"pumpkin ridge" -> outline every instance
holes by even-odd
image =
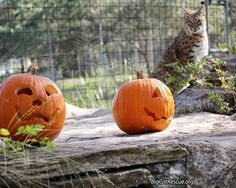
[[[135,110],[136,109],[138,116],[137,114],[137,118],[138,126],[142,126],[141,123],[140,116],[141,118],[140,111],[136,106]],[[136,83],[137,97],[136,95],[137,101],[136,100],[137,104],[139,101],[138,101],[140,97],[140,91],[139,93],[140,89],[139,91],[139,85],[137,81]]]

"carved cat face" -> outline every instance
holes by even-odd
[[[184,9],[184,28],[186,32],[188,35],[197,34],[202,34],[206,29],[205,9],[205,8],[203,5],[200,9],[196,10],[192,10]]]

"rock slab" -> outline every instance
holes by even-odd
[[[110,110],[96,109],[92,110],[83,110],[83,113],[67,117],[66,124],[58,138],[54,142],[56,147],[52,149],[41,148],[28,151],[26,156],[6,160],[0,162],[0,187],[71,187],[120,187],[124,188],[141,187],[236,187],[236,123],[235,119],[228,116],[214,114],[206,112],[191,113],[181,116],[175,118],[167,129],[162,132],[136,135],[128,135],[118,129],[112,117]]]

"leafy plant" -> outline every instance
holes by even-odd
[[[3,128],[1,128],[0,131],[0,135],[5,136],[9,136],[10,134],[8,130]]]
[[[209,93],[209,100],[213,103],[214,107],[214,111],[221,114],[228,114],[231,110],[229,106],[229,103],[226,102],[221,95],[216,93],[215,90],[210,90]]]
[[[198,63],[189,63],[185,65],[180,64],[176,62],[163,66],[166,72],[164,75],[157,71],[161,70],[155,70],[154,75],[160,75],[161,77],[157,78],[165,82],[171,89],[176,95],[179,91],[190,83],[191,87],[202,88],[206,88],[210,89],[209,94],[209,98],[210,102],[214,105],[214,110],[216,113],[227,114],[233,114],[236,110],[236,78],[234,74],[227,69],[226,63],[222,60],[216,59],[218,60],[212,59],[205,59]],[[226,97],[221,93],[223,92],[228,93],[233,98],[231,102],[227,101]],[[223,91],[221,92],[216,92],[218,90]]]
[[[165,65],[164,68],[166,71],[165,75],[161,73],[157,68],[154,72],[155,75],[157,75],[157,78],[163,81],[172,91],[175,94],[182,90],[185,87],[189,85],[190,81],[193,81],[197,83],[203,83],[206,76],[209,71],[204,67],[204,61],[202,61],[198,63],[187,63],[186,65],[180,64],[177,62]]]
[[[231,53],[234,54],[236,54],[236,45],[233,45],[231,49]]]
[[[233,76],[230,72],[226,70],[222,70],[221,66],[225,66],[225,62],[221,60],[218,60],[217,63],[215,63],[212,65],[213,69],[216,73],[217,76],[219,80],[219,85],[217,86],[212,85],[208,84],[208,87],[209,85],[211,89],[209,93],[209,99],[214,106],[216,112],[218,113],[229,114],[233,113],[234,110],[235,112],[236,102],[236,81],[235,76]],[[220,93],[216,93],[215,89],[217,88],[228,93],[232,95],[234,104],[231,105],[227,102],[225,100]]]
[[[0,185],[7,187],[11,187],[12,185],[16,185],[20,187],[34,187],[38,188],[45,187],[50,187],[50,179],[44,179],[41,177],[48,178],[51,172],[43,170],[51,167],[57,173],[58,177],[64,177],[65,175],[63,169],[68,172],[68,177],[77,177],[81,180],[75,183],[83,186],[85,181],[88,184],[94,185],[104,181],[113,184],[110,180],[103,176],[102,172],[96,169],[96,177],[89,181],[80,178],[81,174],[86,177],[90,177],[90,174],[86,172],[89,172],[95,169],[90,167],[86,164],[80,164],[79,162],[67,157],[62,157],[59,161],[55,160],[49,161],[51,160],[42,160],[36,161],[39,159],[37,155],[40,151],[41,155],[39,156],[57,156],[57,154],[50,150],[44,147],[38,147],[34,146],[34,143],[38,143],[41,145],[51,147],[53,146],[49,138],[47,137],[43,137],[37,141],[37,137],[43,130],[45,126],[38,124],[24,126],[18,128],[18,132],[16,134],[20,136],[23,135],[28,137],[27,142],[19,142],[11,139],[10,132],[6,129],[0,128],[0,142],[2,146],[0,149],[0,159],[3,159],[0,166],[0,174],[1,176],[0,181]],[[31,162],[35,162],[42,164],[41,174],[36,178],[32,178],[32,174],[29,173],[31,168],[29,164]],[[30,151],[28,150],[33,148],[37,148],[37,154],[28,152]],[[73,178],[71,178],[71,185],[73,185]],[[7,185],[10,181],[11,185]]]
[[[11,150],[15,152],[21,151],[27,147],[29,147],[29,148],[33,145],[38,144],[36,145],[43,146],[52,147],[54,146],[50,139],[47,137],[42,137],[38,139],[37,138],[38,135],[43,131],[44,127],[43,125],[39,124],[33,124],[31,125],[21,126],[17,129],[16,136],[24,136],[25,138],[23,142],[20,142],[12,139],[11,135],[10,137],[10,132],[6,129],[0,129],[0,139],[5,145],[5,149],[7,153],[13,153],[9,151]]]

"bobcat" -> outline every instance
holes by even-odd
[[[205,9],[203,5],[202,7],[197,10],[192,10],[184,9],[183,25],[180,31],[173,41],[167,49],[165,53],[163,54],[161,62],[157,66],[153,73],[152,77],[161,78],[165,78],[166,74],[177,76],[175,71],[168,67],[169,64],[175,63],[185,65],[190,62],[194,63],[200,61],[204,57],[208,55],[208,38],[206,28]]]

